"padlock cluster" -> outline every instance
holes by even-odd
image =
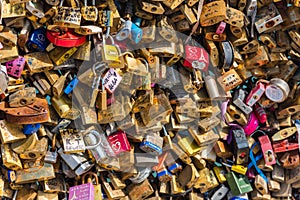
[[[93,200],[108,199],[133,200],[182,199],[199,200],[206,199],[217,200],[252,199],[257,200],[300,199],[300,175],[299,144],[300,122],[299,75],[298,64],[300,60],[300,5],[298,1],[240,0],[223,1],[183,0],[154,1],[142,0],[21,0],[2,0],[1,4],[0,47],[0,119],[1,161],[0,193],[3,199]]]

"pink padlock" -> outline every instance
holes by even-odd
[[[14,60],[7,62],[6,61],[7,74],[15,78],[20,78],[26,62],[26,59],[24,57],[20,56]]]
[[[265,85],[263,83],[259,82],[258,83],[255,88],[253,88],[247,97],[245,102],[246,102],[247,105],[252,106],[257,102],[258,102],[260,98],[261,98],[265,91]]]
[[[220,22],[220,23],[217,28],[216,33],[217,34],[222,34],[224,31],[226,27],[226,23],[224,22]]]
[[[248,122],[243,128],[246,135],[246,136],[250,136],[257,128],[259,124],[259,122],[254,112],[251,112]]]
[[[113,135],[108,136],[108,140],[112,148],[116,155],[118,155],[123,152],[130,151],[131,149],[130,144],[128,140],[125,132],[123,131],[118,131],[112,134]]]

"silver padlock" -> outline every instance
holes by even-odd
[[[109,157],[115,156],[114,155],[114,153],[106,138],[104,134],[100,134],[98,131],[91,129],[93,130],[86,130],[84,134],[83,132],[83,138],[86,145],[86,149],[87,149],[91,152],[97,163],[100,162],[102,163],[108,161]]]
[[[44,162],[51,163],[53,164],[57,162],[57,155],[58,157],[56,146],[55,147],[56,138],[57,134],[54,134],[52,140],[52,145],[48,150],[46,153],[44,160]]]
[[[44,16],[44,12],[43,7],[44,9],[43,1],[28,1],[30,2],[26,2],[26,9],[33,15],[39,18],[45,17]]]

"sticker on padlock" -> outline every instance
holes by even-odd
[[[108,91],[108,92],[113,93],[120,83],[122,79],[122,78],[118,73],[117,71],[111,68],[111,69],[108,70],[102,79],[103,79],[103,83],[105,87]]]

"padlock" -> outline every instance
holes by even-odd
[[[100,176],[100,180],[101,180],[103,185],[102,185],[104,190],[108,197],[112,199],[125,197],[125,193],[120,189],[113,188],[110,183],[106,180],[103,174],[103,172]]]
[[[299,154],[295,151],[290,151],[292,152],[288,152],[284,153],[282,157],[280,158],[280,162],[281,162],[283,167],[286,169],[291,169],[295,168],[300,164],[299,161]]]
[[[163,38],[169,42],[173,42],[176,43],[178,42],[178,38],[175,33],[175,31],[172,26],[168,23],[166,15],[165,17],[161,17],[163,18],[159,21],[158,22],[158,26],[160,27],[159,32],[159,33]]]
[[[18,57],[18,58],[12,61],[6,62],[7,74],[15,78],[20,78],[25,65],[25,58],[21,56]]]
[[[189,164],[181,171],[178,177],[178,181],[182,187],[186,187],[191,188],[197,183],[199,178],[200,178],[200,175],[197,170],[193,164]]]
[[[205,71],[207,71],[207,69],[209,65],[208,53],[203,48],[195,46],[191,46],[187,45],[186,47],[185,45],[185,58],[183,64],[185,66],[190,68],[194,68],[199,69]]]
[[[16,46],[17,42],[17,36],[12,30],[8,29],[4,29],[3,32],[0,33],[0,42],[8,46],[12,47]]]
[[[38,28],[40,29],[35,29],[31,34],[28,39],[27,44],[26,44],[29,50],[34,51],[45,51],[46,47],[49,45],[49,41],[46,36],[46,29],[44,28]]]
[[[234,147],[236,154],[235,156],[236,160],[236,164],[244,164],[248,162],[249,149],[249,145],[245,135],[245,133],[244,131],[239,129],[234,129],[236,130],[232,130],[233,134]]]
[[[224,168],[218,167],[214,167],[213,170],[217,178],[220,183],[224,183],[226,180],[225,173],[226,175],[226,170],[222,169]]]
[[[56,26],[53,27],[53,28],[49,30],[49,26],[46,34],[47,37],[50,42],[57,46],[64,47],[78,47],[82,45],[86,42],[86,36],[84,35],[80,35],[75,32],[74,29],[70,28],[64,28]]]
[[[63,129],[59,131],[63,142],[63,145],[64,153],[70,154],[71,153],[75,153],[84,152],[85,150],[85,144],[84,142],[82,133],[75,129]]]
[[[57,25],[64,27],[73,28],[77,28],[80,26],[81,20],[81,16],[79,1],[75,1],[78,7],[67,7],[63,6],[64,0],[63,1],[62,0],[57,8],[57,14],[55,18],[54,19],[54,24]]]
[[[220,1],[215,1],[217,2],[213,2],[205,4],[201,13],[200,20],[200,24],[205,27],[207,26],[211,26],[220,22],[226,19],[227,19],[226,11],[226,7],[224,2]]]
[[[143,27],[143,33],[141,42],[143,43],[147,43],[152,42],[155,38],[155,33],[157,29],[156,28],[156,19],[152,19],[152,17],[150,14],[150,18],[149,20],[151,21],[145,20],[141,21],[143,22],[142,24],[143,26],[143,23],[147,23],[149,25],[145,27]],[[150,63],[148,59],[149,65]]]
[[[54,134],[52,138],[52,143],[51,147],[49,147],[47,152],[46,153],[44,160],[44,162],[51,163],[53,164],[57,162],[57,150],[55,145],[56,141],[56,138],[57,134]]]
[[[199,171],[199,176],[198,180],[193,188],[200,189],[200,192],[203,193],[208,191],[218,186],[219,184],[212,170],[207,169],[209,168],[205,168]]]
[[[158,135],[157,133],[152,133],[154,134],[147,134],[144,139],[142,143],[140,144],[139,148],[146,152],[151,153],[157,154],[158,155],[162,154],[163,138]]]
[[[26,9],[33,15],[39,18],[45,17],[44,16],[44,6],[43,2],[28,1],[27,3],[26,1]]]
[[[11,123],[22,124],[26,124],[41,123],[46,122],[50,120],[49,108],[46,100],[45,99],[37,98],[35,102],[32,104],[25,107],[17,108],[9,108],[4,106],[6,105],[2,102],[0,105],[0,109],[1,111],[6,110],[5,117],[6,115],[6,120]]]
[[[1,134],[0,137],[1,141],[3,144],[12,143],[26,138],[26,137],[22,132],[22,127],[21,125],[11,124],[7,122],[4,120],[0,120],[0,130]]]
[[[48,9],[45,13],[43,17],[39,19],[39,23],[44,24],[46,23],[55,16],[56,11],[56,7],[51,7],[53,8]],[[50,1],[57,1],[55,0],[47,0]]]
[[[52,107],[53,106],[60,117],[73,120],[77,119],[80,115],[80,111],[78,109],[71,106],[72,104],[70,101],[70,99],[64,95],[60,98],[54,97],[51,98]]]
[[[227,111],[230,116],[236,121],[243,126],[246,125],[247,121],[246,116],[234,106],[233,105],[229,105],[227,108]]]
[[[41,164],[40,161],[31,161],[29,162],[33,162],[31,167],[25,169],[19,170],[16,173],[16,183],[19,184],[31,183],[36,181],[40,181],[47,180],[55,178],[54,168],[53,168],[52,164],[46,163],[45,162],[42,166]]]
[[[111,173],[111,171],[108,175],[108,177],[110,180],[112,184],[115,189],[122,189],[126,188],[126,184],[114,173]]]
[[[226,92],[230,90],[231,90],[236,87],[242,83],[242,79],[239,76],[234,69],[231,69],[223,74],[218,80],[220,84]]]
[[[95,5],[95,1],[92,1],[92,5],[90,6],[87,5],[87,0],[84,1],[84,5],[81,9],[82,18],[87,21],[93,21],[93,22],[97,21],[98,15],[98,10]]]
[[[52,91],[53,95],[54,96],[58,98],[62,98],[61,97],[64,93],[64,87],[67,77],[69,74],[69,72],[65,73],[64,75],[60,76],[58,80],[56,81],[52,87]]]
[[[108,140],[115,154],[117,155],[121,154],[121,156],[123,152],[129,151],[131,150],[130,145],[125,132],[123,131],[117,131],[118,132],[114,133],[113,134],[108,136]]]
[[[244,90],[240,89],[238,89],[235,93],[233,99],[233,103],[239,108],[246,114],[247,114],[251,113],[252,109],[253,108],[249,106],[244,103],[244,101],[246,97],[246,92]]]
[[[251,192],[253,190],[251,186],[251,185],[246,177],[242,175],[237,175],[233,172],[230,172],[225,175],[228,183],[231,190],[231,193],[236,196],[244,193]]]
[[[261,33],[266,31],[274,27],[283,22],[283,20],[279,12],[276,7],[272,2],[271,4],[270,4],[259,9],[255,18],[255,25],[258,32]]]
[[[53,67],[53,65],[47,53],[43,52],[33,52],[35,53],[30,53],[25,55],[24,57],[26,60],[27,66],[30,72],[33,73],[37,73],[42,72],[46,70],[51,70]]]
[[[95,195],[95,190],[93,185],[92,182],[85,183],[85,181],[86,173],[82,178],[82,183],[83,184],[70,187],[69,192],[69,197],[72,199],[79,199],[90,200],[94,199]]]
[[[174,194],[179,194],[184,192],[183,186],[182,188],[178,182],[177,177],[174,175],[172,175],[172,179],[170,183],[171,187],[170,186],[171,190],[171,193]]]
[[[21,159],[25,160],[26,159],[37,159],[45,156],[47,150],[48,142],[48,141],[45,137],[37,141],[35,145],[29,148],[25,149],[25,151],[20,154],[19,154]]]
[[[113,40],[112,36],[107,37],[111,40],[111,44],[106,44],[106,39],[103,35],[102,39],[103,47],[102,45],[101,52],[102,62],[107,63],[109,67],[116,68],[122,68],[124,67],[121,63],[120,53],[121,54],[119,47],[114,43],[114,38]]]
[[[38,124],[28,124],[24,125],[23,132],[25,135],[29,135],[35,133],[37,133],[40,128],[41,128],[41,124],[37,123]]]
[[[3,2],[3,13],[2,18],[20,17],[25,17],[26,15],[25,3],[20,3],[14,4],[10,2],[11,3]]]
[[[19,170],[23,169],[22,164],[18,155],[19,154],[17,154],[11,150],[8,144],[2,144],[1,147],[1,151],[2,159],[4,166],[5,166],[10,169],[15,170]]]
[[[117,71],[111,68],[107,71],[102,79],[103,80],[102,83],[104,86],[108,91],[108,92],[113,93],[120,83],[122,79],[122,78],[118,73]]]
[[[64,153],[62,148],[56,147],[60,148],[58,149],[58,153],[60,156],[73,171],[75,174],[79,176],[89,171],[89,170],[95,165],[89,161],[82,153],[72,154],[66,154]]]
[[[75,47],[67,49],[68,48],[59,47],[57,47],[49,53],[49,56],[52,61],[57,65],[59,65],[63,63],[74,54],[77,50],[77,48]]]
[[[247,97],[245,101],[247,105],[252,106],[261,98],[265,91],[265,85],[263,83],[259,82],[256,86],[257,87],[253,88]]]

